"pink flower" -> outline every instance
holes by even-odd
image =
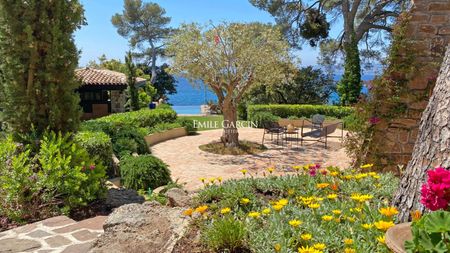
[[[316,168],[315,167],[311,167],[309,170],[309,175],[312,176],[316,176]]]
[[[91,164],[89,167],[89,168],[92,172],[95,168],[95,164]]]
[[[422,185],[421,192],[421,202],[424,206],[433,211],[440,209],[447,209],[450,201],[450,171],[449,171],[442,167],[439,167],[435,169],[427,172],[428,176],[427,182]]]
[[[373,125],[378,124],[381,120],[381,119],[375,116],[373,118],[372,116],[369,120],[369,123]]]

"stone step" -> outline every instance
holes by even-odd
[[[103,224],[108,216],[98,216],[77,222],[66,216],[57,216],[45,220],[26,225],[0,233],[0,253],[29,252],[36,252],[40,253],[49,252],[58,252],[70,253],[87,252],[96,238],[103,233]]]

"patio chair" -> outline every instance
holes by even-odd
[[[313,115],[311,119],[312,129],[321,129],[325,120],[325,116],[324,115],[316,114],[314,115]]]
[[[270,134],[271,138],[272,141],[273,139],[273,135],[276,135],[277,141],[277,145],[278,143],[281,138],[281,143],[283,146],[283,140],[284,128],[279,125],[278,122],[264,122],[263,125],[264,131],[262,139],[262,144],[264,144],[265,136],[266,134]]]
[[[340,123],[334,123],[336,124],[331,124],[324,127],[320,129],[312,129],[311,131],[304,133],[303,129],[304,129],[302,126],[301,131],[301,145],[303,145],[303,141],[313,141],[317,142],[324,143],[325,148],[327,148],[327,142],[328,136],[335,132],[337,128]],[[305,140],[304,137],[309,137],[314,139],[312,140]]]

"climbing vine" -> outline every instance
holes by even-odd
[[[353,158],[355,165],[370,162],[378,166],[387,162],[382,160],[390,159],[383,155],[387,149],[392,148],[385,145],[386,141],[385,137],[386,133],[376,135],[377,131],[385,131],[394,119],[403,118],[407,117],[409,103],[424,100],[427,92],[417,95],[420,93],[412,93],[408,87],[408,83],[417,75],[419,69],[423,69],[426,66],[416,60],[417,56],[416,49],[413,41],[407,37],[407,30],[411,14],[405,13],[400,16],[396,25],[393,30],[393,36],[388,58],[386,62],[386,67],[383,74],[370,83],[368,95],[360,98],[359,102],[355,105],[356,109],[353,115],[349,116],[350,118],[348,127],[351,133],[345,140],[345,144],[348,154]],[[433,78],[429,78],[428,82],[433,82]]]

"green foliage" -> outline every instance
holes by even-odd
[[[281,252],[297,252],[298,247],[322,243],[326,245],[325,252],[344,252],[344,248],[351,248],[358,252],[390,252],[386,246],[378,242],[376,238],[384,235],[385,231],[377,228],[374,224],[382,220],[389,221],[393,219],[382,215],[378,210],[387,206],[392,195],[398,186],[399,180],[392,174],[363,173],[353,170],[341,170],[335,167],[327,167],[328,172],[325,176],[318,171],[316,176],[310,176],[308,170],[304,170],[303,166],[299,166],[299,171],[296,175],[292,173],[284,176],[267,176],[263,178],[259,178],[249,172],[244,180],[228,180],[220,184],[208,184],[197,196],[195,206],[208,205],[208,212],[205,218],[200,220],[203,234],[218,232],[210,230],[215,223],[228,218],[233,219],[245,227],[248,234],[247,245],[250,252],[272,253],[276,244],[281,246]],[[372,200],[360,202],[350,198],[355,193],[372,195]],[[285,203],[281,210],[277,211],[273,207],[280,199],[285,199]],[[319,183],[335,184],[339,186],[334,191],[331,187],[317,188]],[[311,233],[312,239],[308,241],[300,240],[300,234]],[[299,227],[292,227],[288,222],[295,219],[303,222]],[[353,240],[353,245],[343,245],[345,237]],[[256,218],[249,217],[249,212],[258,212],[260,216]],[[309,207],[309,203],[319,203],[319,207],[315,209]],[[230,212],[226,215],[221,213],[222,208],[230,208]],[[248,204],[241,204],[242,197],[250,200]],[[333,217],[328,221],[322,219],[325,215]],[[372,224],[373,226],[367,229],[362,224]],[[335,199],[327,198],[331,194],[336,194]],[[264,214],[263,209],[269,209],[269,213]],[[339,210],[341,213],[334,213],[333,210]],[[334,177],[331,172],[337,173]],[[216,230],[222,229],[216,226]]]
[[[153,110],[143,109],[137,111],[113,114],[108,116],[83,122],[81,128],[83,131],[102,132],[106,133],[111,139],[114,153],[119,156],[127,155],[135,152],[139,154],[145,154],[149,152],[143,137],[156,130],[151,130],[159,124],[167,123],[168,124],[176,122],[176,112],[169,107],[163,106]]]
[[[168,169],[166,164],[159,159],[151,155],[142,155],[137,157],[131,156],[126,156],[121,162],[121,174],[124,186],[130,189],[140,190],[143,189],[145,190],[150,188],[153,189],[167,184],[171,182],[170,173]]]
[[[190,136],[191,135],[196,134],[197,130],[194,126],[194,122],[191,120],[190,120],[183,118],[179,118],[178,120],[177,118],[177,123],[184,127]]]
[[[287,118],[291,116],[295,116],[299,118],[309,118],[315,114],[319,114],[324,115],[329,117],[342,118],[352,113],[353,109],[350,107],[337,106],[323,105],[301,105],[297,104],[293,105],[281,105],[272,104],[268,105],[249,105],[247,111],[249,120],[255,113],[260,112],[269,112],[273,114],[282,118]]]
[[[255,85],[247,92],[244,98],[244,101],[250,104],[327,104],[331,96],[335,90],[335,82],[332,76],[324,74],[321,69],[315,69],[311,66],[307,66],[293,71],[293,76],[291,80],[270,86],[264,85]]]
[[[360,58],[359,54],[358,43],[354,38],[355,35],[352,36],[352,41],[344,44],[345,50],[345,57],[344,74],[342,78],[339,82],[337,86],[337,90],[340,97],[340,101],[342,105],[347,106],[357,103],[361,92],[362,87],[361,74]]]
[[[126,72],[128,88],[127,87],[128,100],[126,104],[129,108],[130,110],[135,111],[139,110],[140,106],[139,105],[139,98],[138,91],[136,87],[136,78],[137,76],[135,63],[134,65],[133,60],[131,52],[128,52],[126,57],[125,58]]]
[[[208,226],[205,230],[202,238],[205,244],[212,250],[216,252],[228,252],[232,253],[237,252],[245,252],[247,248],[248,233],[244,223],[237,221],[232,218],[227,217],[217,220]]]
[[[390,47],[387,61],[387,65],[382,75],[372,81],[368,96],[363,98],[355,105],[355,109],[352,117],[357,124],[354,124],[349,135],[345,139],[344,144],[347,152],[355,162],[356,164],[373,163],[379,168],[387,163],[395,167],[398,161],[392,161],[390,156],[385,156],[386,152],[385,143],[385,130],[377,128],[383,126],[389,125],[396,119],[408,116],[405,107],[406,101],[423,101],[424,97],[418,96],[410,91],[408,83],[419,75],[424,74],[419,72],[419,67],[427,68],[421,63],[417,61],[417,55],[415,43],[409,39],[408,34],[409,21],[411,17],[410,13],[406,12],[398,18],[398,22],[393,29],[393,41]],[[379,123],[372,124],[371,119],[378,118]],[[431,75],[428,82],[435,82]]]
[[[168,100],[168,95],[171,95],[176,93],[177,92],[176,87],[176,80],[173,75],[170,75],[167,71],[169,67],[169,65],[165,63],[160,66],[157,67],[156,70],[157,75],[156,80],[152,84],[156,89],[156,94],[152,97],[154,97],[154,101],[158,101],[160,99]],[[144,73],[150,76],[151,76],[151,68],[145,65],[139,64],[138,65],[138,66],[143,72]]]
[[[259,128],[263,128],[263,127],[268,125],[271,123],[277,122],[280,118],[281,117],[276,116],[269,112],[265,111],[260,111],[250,114],[249,118],[249,122],[250,121],[257,124]]]
[[[98,157],[98,160],[102,162],[102,164],[108,168],[108,169],[112,169],[112,157],[113,151],[112,147],[111,138],[106,134],[102,132],[80,131],[75,134],[74,139],[75,137],[75,142],[85,149],[88,153]],[[108,170],[108,174],[111,175],[111,171]]]
[[[121,126],[126,127],[136,127],[151,128],[155,126],[156,124],[164,122],[175,122],[177,117],[176,112],[169,107],[159,107],[154,110],[150,110],[146,108],[137,111],[121,113],[112,114],[108,116],[86,121],[82,123],[81,128],[83,130],[98,131],[102,131],[112,136],[117,127]]]
[[[437,211],[424,215],[418,222],[413,222],[412,228],[413,240],[405,242],[405,248],[408,253],[424,253],[429,252],[444,253],[450,251],[450,245],[448,241],[450,237],[450,212],[446,211]]]
[[[312,8],[305,11],[305,19],[304,23],[300,25],[300,36],[308,40],[309,40],[310,46],[315,47],[319,41],[327,38],[329,34],[330,24],[326,19],[326,14],[320,12],[320,10]]]
[[[45,133],[39,143],[38,151],[34,153],[30,145],[25,146],[14,144],[11,137],[0,141],[0,159],[2,163],[0,167],[0,215],[18,222],[29,220],[42,219],[60,213],[67,213],[73,208],[85,205],[103,196],[105,189],[104,185],[105,169],[101,161],[91,157],[88,152],[72,140],[70,135],[54,134],[56,133]]]
[[[48,129],[65,132],[76,130],[78,126],[81,113],[79,105],[79,98],[75,91],[80,84],[75,77],[75,69],[78,64],[79,52],[75,46],[73,33],[84,24],[83,9],[79,1],[54,1],[46,0],[12,1],[0,1],[0,56],[2,60],[0,66],[0,87],[2,91],[0,99],[0,106],[3,110],[4,119],[15,133],[26,133],[31,132],[33,128],[40,133]]]

